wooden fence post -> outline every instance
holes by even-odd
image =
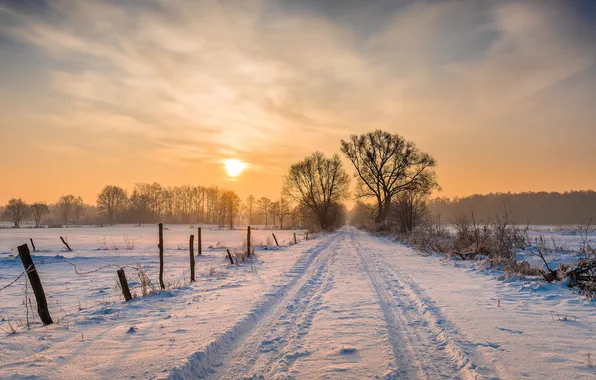
[[[202,230],[199,226],[198,231],[198,255],[202,255]]]
[[[69,250],[67,251],[72,251],[71,247],[69,245],[61,235],[60,238],[62,242],[66,247]]]
[[[305,236],[305,240],[309,241],[308,240],[308,238],[309,234],[308,231],[306,231]]]
[[[26,272],[37,302],[38,313],[41,320],[44,325],[52,324],[53,322],[48,309],[47,302],[41,281],[30,254],[29,247],[25,244],[18,247],[19,256],[21,260]]]
[[[248,226],[247,233],[247,257],[250,257],[251,251],[251,228],[252,227]]]
[[[277,239],[274,233],[272,233],[273,237],[275,241],[277,247],[278,246],[279,248],[279,244]]]
[[[195,268],[194,247],[194,235],[190,235],[189,245],[190,253],[190,281],[193,282],[195,281]]]
[[[297,239],[295,231],[293,235],[294,235],[294,241],[296,245],[297,243]]]
[[[31,245],[34,253],[35,251],[36,253],[36,248],[32,239],[31,237],[30,239]]]
[[[123,267],[117,271],[117,272],[122,291],[125,301],[127,302],[132,299],[132,298],[129,287]]]
[[[158,245],[159,249],[160,267],[159,274],[159,280],[161,289],[165,289],[165,285],[163,279],[164,259],[163,232],[163,225],[164,224],[160,223],[158,224],[159,230],[159,241]]]
[[[227,251],[227,255],[229,259],[231,264],[233,265],[234,264],[232,256],[229,250],[230,249],[226,249]]]

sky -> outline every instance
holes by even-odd
[[[278,197],[284,175],[291,164],[318,150],[328,154],[339,153],[340,140],[380,128],[402,135],[438,160],[439,196],[463,196],[475,193],[596,189],[596,64],[596,1],[508,1],[270,0],[224,1],[138,0],[132,1],[0,0],[0,204],[15,196],[30,201],[54,202],[62,194],[72,193],[92,204],[103,185],[114,184],[130,189],[138,182],[158,182],[164,185],[198,184],[223,186],[245,195]],[[235,158],[249,164],[236,180],[226,176],[224,161]]]

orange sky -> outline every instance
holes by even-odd
[[[393,7],[393,2],[373,1],[365,8],[357,2],[277,1],[182,1],[123,4],[93,0],[84,2],[62,1],[0,2],[0,140],[2,144],[0,204],[12,197],[53,202],[65,192],[81,196],[90,204],[103,185],[114,184],[130,189],[137,182],[158,182],[164,185],[198,184],[224,186],[242,195],[277,197],[288,166],[314,151],[339,152],[340,139],[379,128],[403,135],[437,158],[443,197],[502,191],[596,189],[596,119],[592,104],[596,90],[594,27],[578,10],[561,2],[407,2]],[[227,178],[222,162],[231,157],[251,164],[236,181]]]

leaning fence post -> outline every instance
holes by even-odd
[[[202,230],[199,226],[198,231],[198,255],[202,255]]]
[[[125,273],[123,268],[122,268],[117,271],[117,272],[123,295],[126,302],[127,302],[132,299],[132,298],[128,284]]]
[[[273,237],[275,241],[277,247],[278,246],[279,248],[279,244],[277,239],[274,233],[272,233]]]
[[[62,242],[66,247],[69,250],[67,251],[72,251],[71,247],[69,245],[61,235],[60,238]]]
[[[19,256],[21,260],[26,272],[37,302],[38,313],[41,320],[44,325],[52,324],[53,322],[49,312],[44,290],[32,259],[30,253],[28,246],[25,244],[18,247]]]
[[[165,289],[165,285],[163,279],[164,259],[163,232],[163,225],[164,224],[160,223],[158,224],[159,230],[159,245],[158,243],[159,251],[160,265],[159,276],[159,280],[161,289]]]
[[[234,264],[232,256],[229,250],[230,249],[226,249],[228,258],[229,258],[230,262],[233,265]]]
[[[189,243],[190,255],[190,281],[193,282],[195,281],[195,268],[194,247],[194,235],[190,235]]]
[[[35,251],[36,253],[36,248],[35,246],[32,238],[30,238],[31,245],[34,253]]]
[[[247,233],[247,257],[250,257],[251,251],[251,228],[252,227],[248,226]]]

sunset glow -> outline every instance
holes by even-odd
[[[380,128],[403,135],[437,158],[442,197],[505,191],[589,189],[596,187],[594,174],[596,130],[591,102],[596,91],[595,33],[582,2],[532,1],[442,2],[354,1],[257,1],[227,2],[207,1],[143,2],[85,1],[73,6],[71,1],[0,1],[0,135],[6,159],[0,167],[0,203],[15,197],[52,202],[72,189],[55,177],[55,167],[81,178],[76,190],[86,202],[94,203],[98,188],[112,182],[130,190],[138,182],[186,185],[190,169],[198,173],[202,185],[226,186],[226,182],[243,171],[237,163],[221,171],[227,159],[243,157],[259,170],[244,171],[238,195],[261,194],[276,197],[288,166],[316,150],[338,152],[340,139]],[[14,178],[34,178],[45,186],[25,186]]]

